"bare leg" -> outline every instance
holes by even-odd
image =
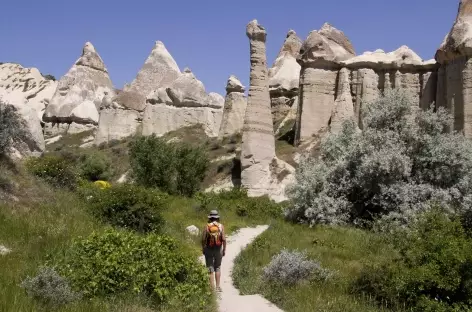
[[[215,288],[215,273],[210,273],[209,276],[210,282],[210,286],[213,291]]]
[[[220,289],[220,285],[221,273],[222,272],[218,271],[215,273],[216,281],[216,289]]]

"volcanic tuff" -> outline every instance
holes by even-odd
[[[241,132],[243,127],[245,114],[247,105],[247,99],[244,94],[245,88],[239,80],[238,78],[232,75],[228,78],[226,89],[227,93],[225,99],[223,115],[219,133],[219,137],[221,138],[233,135]]]
[[[105,93],[114,94],[114,89],[106,68],[101,58],[91,43],[87,42],[84,47],[81,57],[77,60],[68,72],[60,79],[55,93],[46,109],[43,119],[45,122],[73,124],[77,124],[74,129],[80,130],[81,128],[88,131],[89,127],[82,127],[79,125],[98,125],[98,111]]]

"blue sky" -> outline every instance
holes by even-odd
[[[245,0],[231,1],[202,0],[198,1],[90,0],[73,1],[65,0],[25,0],[21,1],[5,0],[2,4],[2,17],[0,21],[0,62],[16,62],[29,67],[37,67],[42,72],[62,77],[80,55],[83,44],[87,41],[92,42],[106,64],[115,87],[120,88],[127,82],[131,82],[149,54],[156,40],[162,40],[181,68],[190,67],[198,78],[205,84],[207,90],[224,94],[224,88],[229,74],[236,74],[246,86],[249,79],[249,45],[244,26],[255,17],[268,31],[267,48],[269,66],[273,62],[289,29],[294,29],[303,40],[311,30],[319,29],[325,21],[345,32],[352,42],[357,54],[381,48],[386,51],[392,51],[403,45],[409,46],[424,59],[430,59],[451,27],[456,16],[459,0],[340,0],[322,1],[306,0],[278,1]]]

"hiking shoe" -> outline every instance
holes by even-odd
[[[222,291],[221,287],[217,287],[216,290],[216,292],[221,293]]]

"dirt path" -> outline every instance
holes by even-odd
[[[219,295],[218,303],[220,312],[284,312],[259,295],[254,295],[244,296],[240,295],[238,290],[234,286],[231,276],[234,265],[234,262],[239,253],[258,236],[267,230],[268,226],[264,225],[253,228],[243,228],[233,235],[227,238],[228,243],[226,253],[221,267],[222,291]]]

